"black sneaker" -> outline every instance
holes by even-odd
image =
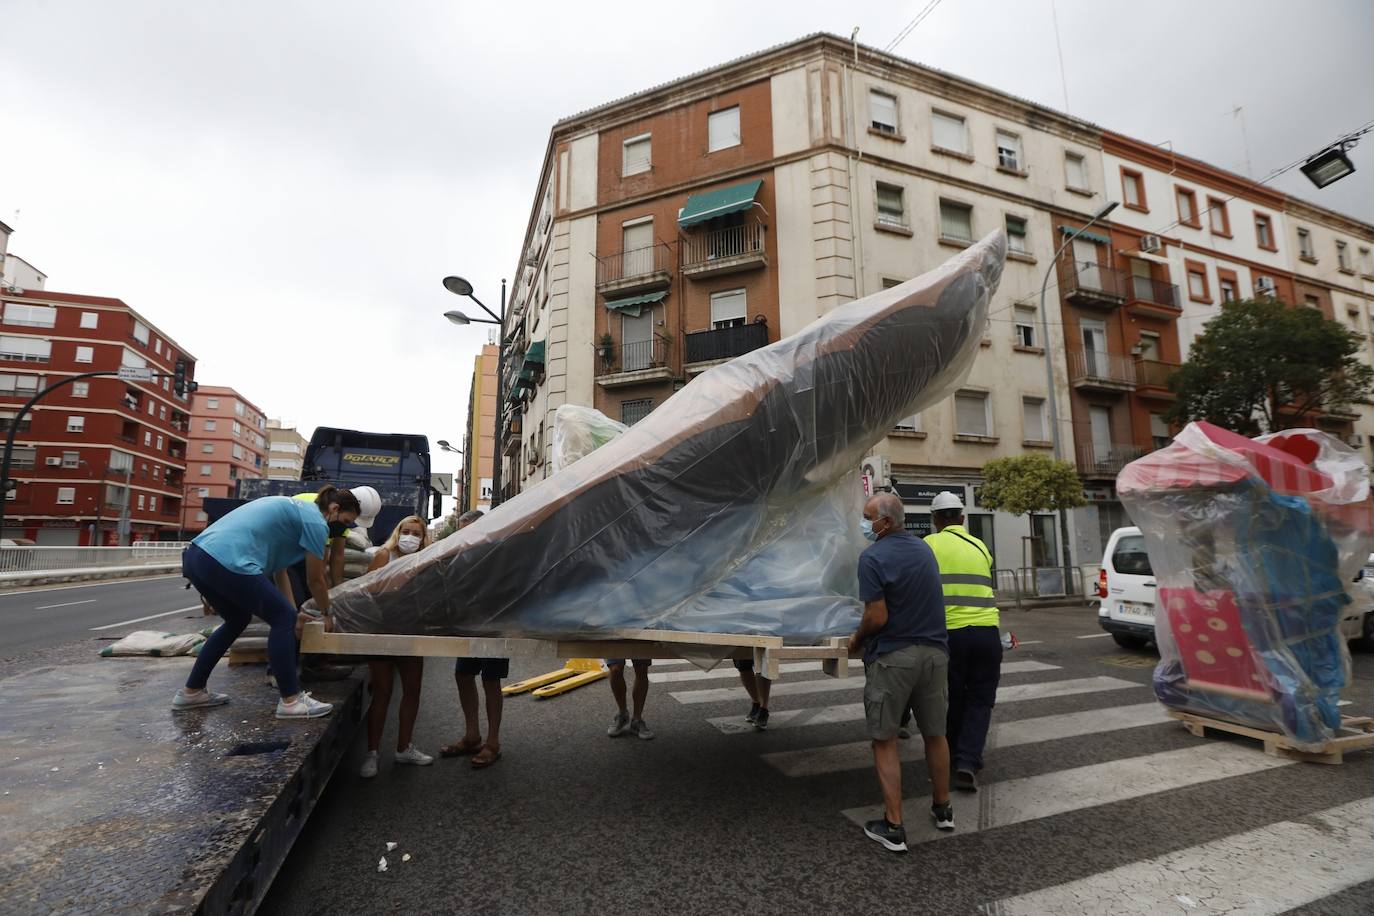
[[[769,719],[769,710],[765,708],[760,708],[754,721],[754,726],[757,731],[764,731],[767,727]]]
[[[871,839],[881,844],[889,851],[901,853],[907,851],[906,836],[904,826],[891,824],[884,818],[866,822],[864,826],[865,835]]]
[[[955,829],[954,811],[951,804],[947,803],[942,805],[936,804],[932,804],[931,811],[936,827],[940,830],[945,831],[951,831]]]
[[[978,781],[975,773],[970,770],[960,769],[955,772],[953,783],[953,788],[959,791],[974,793],[978,793]]]
[[[761,708],[759,703],[756,702],[751,705],[751,708],[745,719],[747,723],[751,724],[755,723],[756,719]]]

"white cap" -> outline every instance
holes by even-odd
[[[382,504],[379,494],[375,489],[369,486],[351,487],[350,492],[357,498],[360,506],[360,512],[356,521],[356,525],[361,528],[369,528],[375,523],[377,516],[381,510]]]
[[[964,506],[960,498],[952,492],[948,491],[942,491],[935,496],[931,503],[931,511],[954,510],[956,509],[962,511]]]

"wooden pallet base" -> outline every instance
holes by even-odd
[[[1167,710],[1168,715],[1182,722],[1189,732],[1198,737],[1205,737],[1207,729],[1246,736],[1261,741],[1265,752],[1273,756],[1302,761],[1335,765],[1343,763],[1344,752],[1374,747],[1374,717],[1342,717],[1341,728],[1315,752],[1298,746],[1286,735],[1254,727],[1175,710]]]

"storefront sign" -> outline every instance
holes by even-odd
[[[919,505],[928,505],[941,492],[948,491],[953,493],[963,501],[967,500],[966,485],[962,483],[934,483],[893,481],[893,489],[902,499],[906,503],[913,503]]]

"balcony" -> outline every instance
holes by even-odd
[[[764,267],[768,264],[765,252],[765,227],[758,222],[690,235],[684,239],[682,250],[682,272],[684,276],[701,279]]]
[[[1149,450],[1131,443],[1114,443],[1106,444],[1078,443],[1077,448],[1077,460],[1079,472],[1086,478],[1114,478],[1126,465],[1148,453]]]
[[[1135,367],[1137,394],[1141,396],[1161,400],[1171,401],[1175,399],[1174,393],[1169,389],[1168,382],[1169,377],[1180,368],[1179,364],[1150,360],[1136,360]]]
[[[1112,310],[1122,305],[1127,300],[1127,285],[1122,271],[1102,266],[1094,262],[1080,261],[1066,258],[1059,261],[1058,270],[1060,289],[1066,299],[1080,306],[1105,310]]]
[[[646,341],[637,341],[600,349],[598,354],[604,373],[596,378],[597,385],[607,388],[634,385],[671,379],[673,374],[667,363],[669,345],[665,338],[655,336]]]
[[[617,296],[666,289],[671,281],[669,269],[669,249],[663,243],[619,252],[598,259],[596,287],[598,293],[607,296]]]
[[[714,365],[768,345],[768,329],[765,323],[752,323],[729,327],[685,334],[684,367],[688,374],[698,373]]]
[[[1135,364],[1132,359],[1098,350],[1071,350],[1067,352],[1070,382],[1073,387],[1079,390],[1114,393],[1129,392],[1136,388]]]
[[[1150,317],[1173,318],[1181,314],[1181,309],[1177,285],[1147,277],[1130,275],[1127,279],[1128,300],[1127,305],[1127,313],[1137,317]]]

